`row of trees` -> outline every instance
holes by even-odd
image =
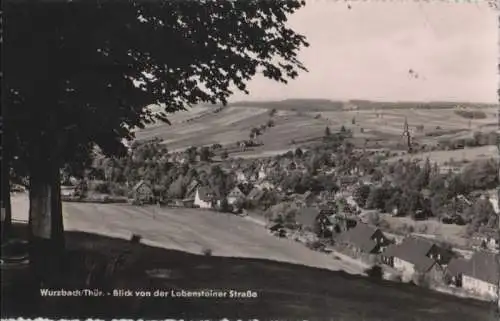
[[[477,230],[481,226],[488,226],[495,227],[497,217],[491,204],[488,200],[480,199],[474,193],[475,191],[492,189],[498,187],[498,161],[488,160],[477,161],[468,165],[461,173],[441,173],[436,165],[432,166],[428,159],[422,167],[417,162],[406,161],[388,165],[386,169],[386,180],[381,185],[363,185],[357,188],[354,194],[355,201],[362,207],[369,209],[377,209],[387,212],[394,212],[403,216],[411,215],[415,218],[425,218],[431,216],[443,218],[449,216],[460,215],[463,220],[471,225],[473,230]],[[469,197],[473,201],[466,201]]]
[[[94,160],[92,167],[86,171],[85,178],[92,180],[100,180],[104,182],[97,185],[98,192],[117,194],[123,196],[133,185],[141,180],[148,182],[153,188],[154,192],[158,198],[164,198],[175,199],[184,198],[190,183],[196,180],[205,186],[209,186],[220,195],[224,195],[235,186],[235,176],[225,172],[218,166],[212,166],[207,169],[190,162],[180,163],[170,162],[167,149],[158,139],[147,142],[135,143],[131,146],[129,154],[123,157],[106,157],[102,156]],[[203,147],[198,150],[201,156],[209,147]],[[190,153],[194,148],[187,151],[186,155]]]

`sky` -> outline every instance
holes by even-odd
[[[322,0],[308,0],[306,6],[289,17],[289,25],[296,31],[306,36],[311,47],[301,49],[299,57],[309,71],[300,75],[286,85],[269,80],[258,74],[248,84],[250,95],[236,92],[229,101],[248,100],[278,100],[294,98],[316,98],[336,100],[363,99],[386,101],[459,101],[493,103],[497,102],[499,49],[498,14],[485,3],[453,3],[449,1],[403,1],[399,2],[383,1],[351,2],[349,10],[346,1]]]

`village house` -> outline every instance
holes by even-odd
[[[488,299],[495,299],[498,295],[498,284],[499,278],[498,271],[500,267],[498,262],[494,253],[482,251],[474,252],[474,253],[470,259],[458,258],[451,260],[447,268],[446,273],[450,280],[451,285],[458,287],[462,287],[465,290]]]
[[[227,197],[227,201],[229,205],[231,205],[235,204],[238,199],[241,199],[245,197],[244,193],[237,187],[235,187],[228,193]]]
[[[194,200],[196,195],[197,188],[200,186],[200,182],[196,179],[192,181],[191,182],[187,187],[186,190],[185,199],[188,200]]]
[[[429,274],[434,279],[442,279],[443,266],[448,264],[453,257],[453,253],[440,247],[428,240],[415,237],[406,237],[401,243],[388,246],[386,250],[382,253],[382,262],[400,271],[405,279],[413,277],[414,273],[425,274]]]
[[[262,165],[259,170],[258,173],[257,179],[260,180],[264,180],[267,176],[266,168],[265,165]]]
[[[488,196],[490,202],[492,205],[495,212],[495,213],[500,214],[500,204],[499,200],[498,195],[495,190],[491,194],[490,192],[489,198]]]
[[[354,228],[350,229],[345,232],[341,234],[338,240],[342,243],[347,245],[356,252],[360,252],[370,254],[380,253],[382,249],[383,249],[392,243],[383,233],[380,229],[376,228],[364,223],[358,223]]]
[[[264,180],[256,184],[255,185],[255,186],[261,189],[266,189],[271,190],[275,188],[275,185],[270,182],[266,180]]]
[[[464,258],[460,257],[458,257],[451,260],[446,268],[445,273],[447,277],[449,280],[449,284],[454,286],[457,287],[462,287],[462,279],[463,273],[467,268],[469,261]]]
[[[461,282],[462,288],[473,293],[478,294],[486,298],[495,299],[498,295],[498,289],[499,277],[498,273],[499,269],[499,264],[495,254],[483,251],[479,251],[474,253],[470,260],[466,261],[456,268],[460,269],[453,272],[461,278]]]
[[[336,233],[341,233],[349,230],[356,227],[358,225],[358,221],[356,217],[349,217],[343,214],[342,214],[337,213],[331,216],[330,217],[330,221],[333,225],[332,227],[332,231]]]
[[[154,196],[152,187],[147,183],[143,180],[140,180],[132,189],[132,195],[133,199],[135,202],[144,203],[153,203],[154,199]]]
[[[254,187],[247,196],[246,199],[252,202],[257,203],[261,202],[263,198],[265,195],[265,191],[259,188],[255,187]]]
[[[61,186],[61,196],[68,197],[73,196],[75,193],[76,188],[72,186]],[[11,192],[14,191],[14,188],[11,187]]]
[[[485,249],[494,252],[498,252],[500,249],[500,236],[497,229],[491,228],[482,228],[480,232],[476,233],[472,238],[473,240],[474,247],[479,250],[483,250]]]
[[[205,209],[214,207],[216,203],[216,197],[214,192],[208,187],[198,187],[196,191],[195,199],[194,201],[194,205]]]
[[[243,171],[239,170],[235,172],[236,179],[238,183],[247,183],[249,181],[247,177]]]
[[[255,171],[250,168],[249,168],[245,170],[244,173],[246,177],[248,182],[255,182],[259,180],[259,174],[257,170],[255,170]]]

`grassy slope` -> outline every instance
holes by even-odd
[[[172,289],[194,290],[199,289],[251,290],[259,293],[257,298],[243,299],[116,298],[111,297],[87,298],[40,298],[35,289],[23,288],[5,295],[2,300],[2,317],[11,316],[65,318],[103,317],[124,318],[163,318],[167,317],[184,318],[267,318],[328,319],[351,321],[432,320],[481,321],[494,320],[491,307],[484,303],[462,299],[431,292],[425,289],[407,285],[371,280],[342,273],[290,264],[257,259],[229,258],[197,255],[140,245],[132,247],[124,241],[78,232],[68,232],[68,247],[71,251],[68,260],[73,266],[70,274],[58,274],[59,286],[66,288],[86,288],[83,282],[87,274],[81,269],[83,265],[82,248],[86,248],[85,255],[96,262],[103,262],[125,249],[130,248],[124,264],[112,278],[108,278],[106,291],[114,289],[159,289],[168,291]],[[152,278],[145,272],[160,268],[168,275],[163,278]]]
[[[157,137],[164,139],[170,150],[177,150],[193,146],[209,145],[214,143],[229,144],[248,139],[251,128],[266,124],[269,119],[268,111],[275,107],[278,111],[274,118],[276,126],[267,130],[259,139],[265,142],[263,146],[254,148],[245,154],[259,155],[271,152],[288,150],[298,147],[290,144],[292,140],[299,141],[317,138],[322,136],[327,125],[333,130],[337,130],[343,125],[353,130],[355,137],[375,139],[393,143],[401,138],[405,116],[408,120],[413,136],[423,143],[429,143],[445,137],[449,139],[471,135],[472,131],[491,131],[496,121],[496,109],[486,106],[478,106],[488,115],[486,119],[470,120],[462,117],[457,115],[445,104],[430,105],[426,108],[411,108],[412,104],[387,104],[394,108],[376,111],[369,107],[358,111],[341,111],[340,102],[324,100],[288,100],[281,102],[235,103],[217,113],[210,112],[216,108],[204,107],[197,107],[192,110],[172,115],[172,126],[159,124],[137,132],[138,139]],[[424,131],[420,133],[415,128],[420,125],[424,125]],[[195,119],[190,122],[184,122],[192,114]],[[440,131],[439,136],[425,136]],[[351,123],[353,118],[357,119],[355,125]],[[314,118],[321,113],[321,119]],[[377,113],[382,113],[382,117],[377,117]],[[365,133],[360,133],[362,127]]]
[[[109,280],[109,288],[134,289],[198,289],[202,288],[256,290],[260,298],[247,300],[177,299],[78,298],[61,298],[41,299],[38,294],[24,287],[17,287],[18,292],[4,295],[2,315],[15,316],[87,317],[98,316],[156,318],[161,317],[279,317],[309,319],[328,317],[343,320],[492,320],[491,307],[484,303],[456,298],[407,285],[375,281],[345,273],[305,266],[321,266],[333,269],[346,266],[330,257],[309,250],[288,240],[281,240],[267,234],[263,228],[234,216],[219,215],[209,212],[184,210],[157,212],[153,218],[153,208],[138,208],[121,205],[102,205],[66,203],[64,207],[66,230],[84,230],[127,237],[132,233],[140,233],[144,238],[173,249],[165,249],[143,245],[137,246],[127,258],[124,268]],[[68,231],[68,249],[79,252],[85,249],[87,255],[108,260],[129,246],[126,241],[80,232]],[[71,275],[58,274],[59,287],[86,287],[82,283],[86,276],[81,256],[70,256]],[[165,279],[153,279],[144,272],[152,269],[167,269],[170,276]],[[19,199],[13,202],[14,216],[18,218]],[[200,255],[203,248],[213,249],[213,256]],[[274,262],[263,258],[292,262],[288,263]]]

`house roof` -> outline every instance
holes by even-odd
[[[341,235],[341,240],[348,243],[352,244],[356,246],[365,252],[370,252],[374,250],[377,244],[372,238],[378,229],[363,223],[359,223],[353,228],[347,231]]]
[[[189,191],[196,188],[199,184],[200,184],[198,180],[194,179],[196,180],[192,180],[190,184],[188,185],[187,190]]]
[[[281,223],[276,223],[272,225],[269,228],[269,230],[274,231],[276,231],[283,228],[285,226]]]
[[[383,255],[387,257],[395,257],[410,263],[414,265],[416,270],[421,272],[425,272],[429,270],[436,262],[432,259],[427,256],[430,251],[434,245],[432,242],[419,238],[413,237],[406,237],[401,244],[395,244],[391,245],[385,250]]]
[[[310,191],[306,191],[303,195],[302,193],[302,197],[305,201],[306,200],[312,196],[313,196],[312,192]]]
[[[310,207],[307,207],[300,210],[299,211],[295,218],[296,222],[301,225],[305,227],[313,227],[316,221],[317,216],[319,215],[320,211],[319,209]]]
[[[243,195],[243,193],[240,188],[236,187],[234,187],[229,193],[229,195],[233,195],[238,196]]]
[[[248,198],[256,201],[260,200],[264,195],[265,193],[264,191],[258,188],[253,188],[248,195]]]
[[[137,184],[134,185],[133,190],[135,191],[141,187],[142,185],[147,184],[144,180],[140,180]]]
[[[194,198],[194,197],[196,190],[196,189],[200,184],[197,180],[193,180],[188,186],[186,189],[186,198]]]
[[[215,196],[214,192],[208,187],[206,186],[205,186],[198,188],[198,190],[199,198],[203,201],[208,202],[214,200],[214,196]]]
[[[470,260],[465,264],[465,268],[462,274],[493,284],[497,284],[499,280],[498,269],[499,271],[499,264],[496,257],[496,254],[482,251],[474,253]]]
[[[463,258],[453,258],[449,263],[447,267],[447,271],[452,275],[455,276],[461,274],[465,271],[466,271],[469,261]]]

